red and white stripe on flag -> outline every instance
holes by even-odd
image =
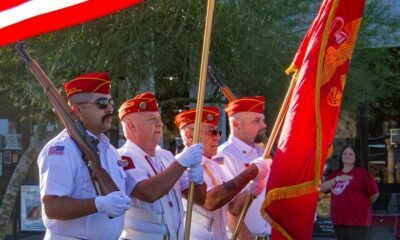
[[[144,0],[54,0],[2,0],[0,3],[0,46],[6,45],[24,39],[71,26],[101,17],[142,2]]]

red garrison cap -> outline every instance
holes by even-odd
[[[196,108],[188,110],[182,112],[175,116],[175,123],[178,129],[180,130],[186,126],[190,124],[195,123],[196,115]],[[213,125],[218,126],[219,116],[219,108],[215,107],[204,106],[202,112],[202,120],[200,120],[204,123],[209,123]]]
[[[225,112],[230,116],[231,116],[236,113],[241,112],[253,112],[264,113],[265,101],[263,96],[249,96],[251,97],[246,97],[240,98],[228,103],[226,106]]]
[[[108,73],[102,73],[97,72],[93,73],[89,73],[84,75],[79,76],[64,84],[65,91],[69,99],[73,94],[81,93],[95,93],[110,94],[110,78]]]
[[[123,103],[119,109],[119,118],[122,120],[124,116],[125,116],[130,113],[141,112],[158,112],[158,104],[156,99],[153,93],[149,92],[145,92],[145,93],[140,94],[129,100]]]

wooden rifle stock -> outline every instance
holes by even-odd
[[[16,42],[16,48],[17,50],[27,65],[27,66],[42,86],[53,108],[67,130],[69,134],[82,152],[84,160],[89,169],[89,173],[97,195],[106,195],[111,192],[119,191],[117,186],[107,172],[102,167],[100,161],[100,153],[97,147],[97,140],[87,134],[86,130],[74,113],[60,94],[46,74],[39,65],[29,54],[26,50],[22,42]]]
[[[224,95],[227,99],[229,103],[230,102],[236,99],[236,97],[231,90],[224,81],[223,82],[219,76],[219,75],[215,65],[209,65],[208,68],[208,72],[211,78],[216,82],[220,89],[220,90]]]

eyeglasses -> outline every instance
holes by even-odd
[[[97,99],[93,102],[80,102],[75,104],[96,104],[99,108],[100,109],[106,109],[108,105],[109,104],[113,106],[114,106],[114,100],[111,98],[106,98],[102,97]]]
[[[207,133],[207,135],[211,136],[215,136],[219,135],[220,136],[222,135],[222,131],[219,131],[215,129],[200,129],[203,131]],[[190,130],[194,131],[194,128],[190,128]]]
[[[208,130],[205,131],[209,134],[207,135],[217,136],[217,135],[221,136],[222,135],[222,131],[219,131],[215,129],[210,130],[212,129]]]

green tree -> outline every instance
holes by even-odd
[[[32,56],[37,60],[61,92],[63,83],[81,73],[93,71],[109,71],[113,79],[113,94],[116,98],[117,108],[123,100],[134,96],[140,88],[153,83],[149,79],[153,78],[156,84],[156,95],[161,100],[160,105],[165,108],[172,108],[178,103],[196,102],[196,99],[190,99],[188,89],[197,85],[204,24],[205,1],[175,0],[149,0],[144,3],[92,22],[27,40],[27,47]],[[288,67],[305,33],[320,5],[320,0],[254,1],[228,0],[230,1],[217,1],[213,27],[209,62],[217,65],[224,79],[236,95],[240,96],[260,94],[267,97],[268,124],[272,125],[291,79],[283,71]],[[378,26],[373,23],[384,24],[394,30],[399,29],[399,23],[387,16],[385,8],[377,5],[377,1],[369,1],[352,64],[343,108],[356,109],[361,105],[377,102],[378,99],[387,99],[388,92],[393,99],[397,99],[395,85],[399,78],[398,49],[378,49],[371,51],[367,49],[369,37],[376,33]],[[0,48],[0,89],[15,107],[26,113],[38,127],[39,141],[47,134],[44,130],[48,124],[55,124],[60,127],[56,118],[44,96],[43,91],[31,74],[27,72],[22,61],[12,46]],[[225,102],[225,98],[214,89],[211,101]],[[5,214],[3,202],[0,211],[1,227],[10,214]],[[23,177],[27,170],[18,172]],[[172,119],[166,119],[169,125]],[[30,164],[36,157],[31,157]],[[377,84],[378,80],[385,84]]]

